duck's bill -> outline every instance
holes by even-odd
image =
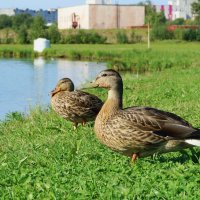
[[[94,81],[87,83],[83,85],[82,85],[81,89],[85,89],[96,88],[100,86]]]
[[[60,87],[56,87],[55,89],[51,91],[50,95],[53,96],[60,91],[61,91]]]

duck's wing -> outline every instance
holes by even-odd
[[[60,101],[63,101],[62,106],[64,110],[67,110],[76,115],[80,117],[89,117],[94,115],[98,113],[100,110],[103,104],[103,103],[99,98],[94,95],[85,92],[79,91],[74,91],[72,92],[68,92],[66,95],[64,92],[60,94]]]
[[[100,99],[96,96],[92,94],[78,90],[77,90],[73,92],[74,97],[79,103],[79,104],[85,108],[87,108],[91,109],[95,112],[99,112],[103,104],[102,100]]]
[[[159,136],[160,138],[167,139],[173,138],[174,139],[180,140],[190,138],[200,138],[199,130],[198,130],[194,128],[186,121],[180,117],[172,113],[167,112],[152,108],[148,107],[133,107],[122,110],[121,115],[118,115],[119,118],[123,118],[123,122],[127,125],[134,127],[138,128],[137,129],[147,133],[151,133],[152,136]]]

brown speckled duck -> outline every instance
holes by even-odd
[[[106,88],[108,91],[108,97],[96,118],[95,123],[95,132],[99,141],[113,150],[133,158],[131,159],[135,161],[137,157],[142,157],[149,156],[155,153],[162,153],[174,151],[189,147],[200,146],[200,132],[198,129],[194,128],[185,120],[175,114],[148,107],[131,107],[123,109],[122,105],[123,85],[122,79],[118,72],[111,70],[104,70],[98,74],[95,81],[92,83],[92,87]]]
[[[103,104],[103,103],[99,98],[94,95],[82,91],[76,90],[74,90],[74,85],[72,81],[68,78],[63,78],[57,83],[56,87],[51,93],[51,103],[53,110],[64,118],[74,123],[74,130],[75,128],[76,130],[78,123],[82,123],[82,125],[86,125],[84,124],[89,121],[93,121],[100,110]]]

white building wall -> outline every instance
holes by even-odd
[[[58,11],[58,29],[71,29],[72,27],[72,17],[74,13],[75,13],[78,23],[78,28],[87,29],[89,29],[89,5],[85,5],[81,6],[71,7],[63,8],[59,8]]]
[[[115,28],[117,27],[117,23],[116,19],[117,17],[116,13],[116,9],[115,7],[111,5],[112,6],[97,5],[99,6],[94,5],[90,5],[89,23],[91,29],[110,29]],[[113,7],[115,10],[115,12],[113,12]]]
[[[145,17],[145,8],[142,6],[131,6],[127,5],[123,6],[124,5],[120,6],[119,7],[120,14],[119,21],[119,28],[125,28],[133,26],[142,26],[144,25]]]
[[[78,14],[79,19],[78,23],[80,24],[80,28],[85,29],[102,29],[123,28],[127,28],[133,26],[143,26],[144,24],[145,13],[144,6],[119,5],[104,5],[106,4],[101,5],[89,4],[91,5],[77,6],[79,7],[62,8],[58,9],[58,28],[61,29],[67,29],[72,28],[72,16],[74,12],[77,16]]]
[[[142,6],[119,5],[118,5],[90,5],[90,15],[89,20],[90,20],[89,24],[91,29],[104,29],[121,28],[125,28],[133,26],[140,26],[144,25],[144,7]]]
[[[112,4],[112,0],[86,0],[86,4]]]

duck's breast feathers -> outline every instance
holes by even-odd
[[[199,131],[191,126],[188,122],[184,120],[180,117],[172,113],[167,112],[152,108],[148,107],[132,107],[122,110],[121,109],[121,114],[118,115],[118,118],[121,118],[122,121],[130,126],[135,127],[137,127],[137,129],[142,131],[151,132],[152,134],[160,136],[166,139],[170,138],[177,139],[184,139],[194,137],[198,137],[200,136]]]

